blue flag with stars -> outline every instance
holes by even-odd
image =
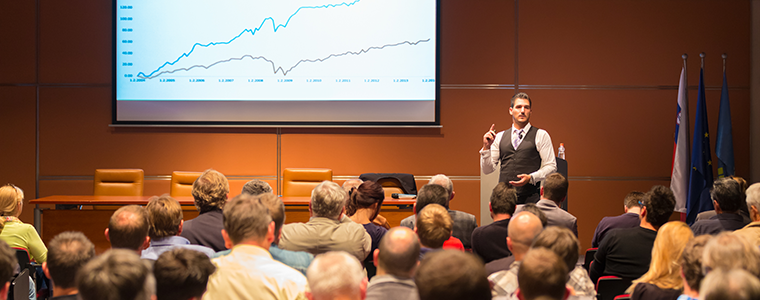
[[[734,155],[732,135],[732,128],[730,106],[729,102],[727,81],[725,71],[724,71],[722,92],[721,94],[719,116],[716,138],[716,153],[718,172],[718,178],[721,178],[734,175],[735,173]]]
[[[714,209],[709,193],[713,183],[713,175],[710,149],[709,129],[706,108],[705,90],[703,76],[703,71],[701,68],[700,73],[697,108],[692,142],[691,167],[689,179],[689,186],[686,223],[692,224],[695,220],[698,213],[705,211]]]

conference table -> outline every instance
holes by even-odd
[[[46,244],[56,235],[65,231],[81,231],[95,244],[97,253],[102,253],[111,246],[105,238],[104,232],[113,213],[118,207],[126,205],[146,205],[152,196],[105,196],[83,195],[56,195],[31,200],[30,204],[35,204],[34,224]],[[385,217],[391,226],[399,226],[402,219],[413,214],[412,205],[416,203],[414,199],[400,199],[386,198],[383,203],[380,214]],[[310,197],[280,197],[285,206],[286,212],[285,223],[308,222],[310,215],[308,209]],[[198,213],[194,206],[194,201],[192,197],[174,197],[183,207],[183,219],[187,221],[197,217]],[[61,209],[43,208],[39,205],[51,206],[56,204],[75,205],[80,209]],[[100,208],[112,205],[112,209],[92,209],[91,205],[96,205]]]

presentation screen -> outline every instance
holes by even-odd
[[[114,0],[113,124],[286,125],[439,125],[438,30],[438,0]]]

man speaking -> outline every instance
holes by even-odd
[[[535,203],[539,201],[539,184],[547,175],[556,171],[556,161],[551,138],[545,130],[536,128],[529,123],[532,105],[532,101],[526,93],[518,93],[512,97],[509,110],[513,123],[510,129],[496,133],[494,129],[495,123],[483,137],[483,147],[480,151],[481,159],[481,168],[485,174],[491,174],[495,169],[499,162],[501,163],[499,182],[507,182],[516,187],[518,204]]]

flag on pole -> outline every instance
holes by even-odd
[[[718,178],[721,178],[734,175],[735,171],[734,156],[732,134],[732,128],[730,106],[729,102],[727,81],[725,71],[724,71],[722,91],[721,95],[719,116],[716,139],[716,152],[718,172]]]
[[[679,84],[677,103],[677,112],[673,161],[670,187],[675,196],[676,202],[675,211],[686,213],[686,205],[688,197],[689,175],[690,164],[689,155],[689,121],[687,87],[685,69],[686,68],[682,68]]]
[[[705,90],[703,76],[703,71],[701,68],[700,73],[697,109],[693,134],[690,177],[689,180],[689,191],[688,195],[686,223],[691,224],[695,221],[697,214],[701,212],[714,209],[709,195],[709,191],[713,183],[713,177],[711,155],[710,150],[709,131],[706,108]]]

